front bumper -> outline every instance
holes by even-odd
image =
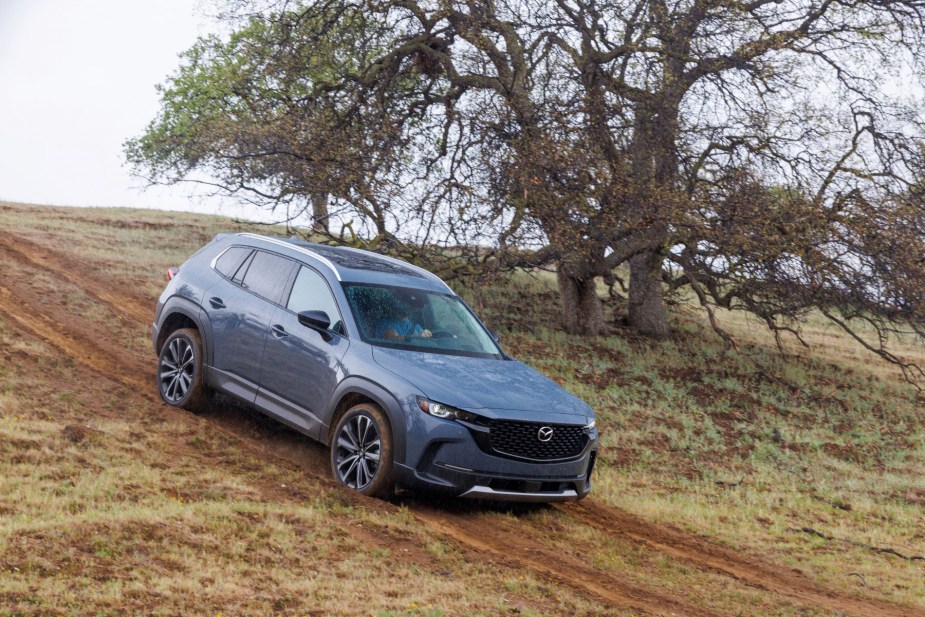
[[[478,468],[467,468],[441,459],[413,468],[401,465],[402,483],[412,488],[423,489],[467,498],[503,501],[543,503],[578,500],[586,496],[591,490],[591,477],[596,456],[596,449],[589,451],[579,459],[568,463],[544,464],[540,463],[530,464],[528,469],[523,468],[524,463],[517,463],[517,474],[506,468],[511,461],[478,453],[486,459]],[[485,467],[497,467],[490,472]]]
[[[493,500],[542,503],[578,500],[587,495],[591,488],[591,479],[598,448],[598,436],[595,430],[580,456],[566,461],[531,461],[519,460],[487,453],[479,446],[468,429],[456,421],[423,419],[428,426],[427,439],[414,439],[415,430],[409,434],[409,443],[404,464],[397,464],[399,482],[413,489],[423,489],[468,498]]]

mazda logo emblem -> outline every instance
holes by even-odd
[[[548,442],[552,439],[554,431],[552,427],[545,426],[538,429],[537,437],[540,442]]]

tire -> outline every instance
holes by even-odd
[[[338,422],[331,441],[331,467],[334,478],[340,483],[365,495],[382,498],[387,498],[393,494],[394,484],[392,469],[393,446],[390,425],[384,412],[376,405],[365,403],[350,408]]]
[[[162,399],[169,405],[195,412],[202,411],[210,401],[212,392],[203,382],[203,348],[199,332],[194,329],[184,328],[173,332],[166,340],[159,355],[157,369],[157,386]]]

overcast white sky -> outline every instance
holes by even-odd
[[[252,214],[221,205],[217,200],[189,200],[190,189],[156,187],[143,192],[138,189],[142,184],[123,167],[122,141],[139,134],[156,113],[159,104],[154,87],[178,66],[178,54],[192,45],[198,35],[206,32],[210,24],[198,0],[81,0],[0,0],[0,200],[75,206],[123,206],[216,212],[245,216]]]
[[[262,218],[255,212],[224,205],[217,199],[190,199],[191,187],[155,187],[142,191],[143,182],[130,176],[123,164],[122,142],[139,134],[157,112],[158,102],[154,87],[178,67],[178,54],[192,46],[197,36],[214,28],[202,0],[0,0],[0,200],[79,206],[126,206],[216,212],[249,218]],[[899,83],[898,90],[910,96],[908,81],[888,78],[885,87]]]

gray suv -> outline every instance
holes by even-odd
[[[160,395],[170,405],[195,410],[205,405],[215,390],[237,398],[329,447],[333,477],[365,495],[388,496],[396,484],[467,497],[509,501],[548,502],[580,499],[588,493],[598,445],[594,414],[585,403],[536,371],[508,356],[488,329],[440,278],[411,264],[366,251],[242,233],[219,235],[178,268],[168,270],[168,284],[157,304],[151,339],[158,357],[157,380]]]

